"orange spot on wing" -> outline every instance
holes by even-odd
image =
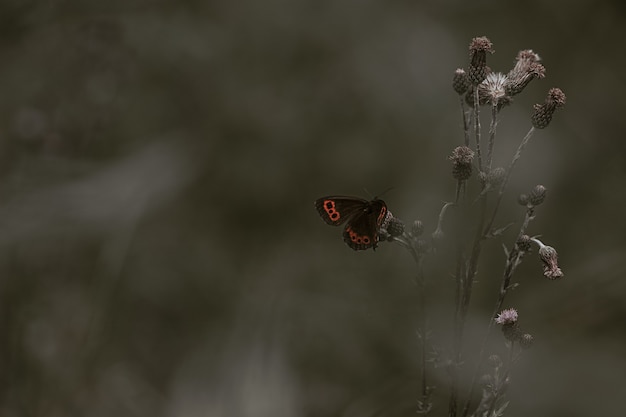
[[[336,210],[335,202],[332,200],[325,200],[323,206],[324,209],[327,214],[331,220],[336,221],[338,221],[341,217],[340,213]]]

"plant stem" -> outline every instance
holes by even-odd
[[[492,107],[491,122],[489,132],[490,133],[488,150],[487,155],[487,170],[490,171],[492,167],[493,151],[495,143],[496,130],[497,122],[497,117],[498,109],[495,103]]]
[[[483,363],[488,339],[495,322],[495,317],[501,309],[509,289],[512,277],[525,252],[520,251],[516,243],[508,256],[505,269],[502,278],[498,296],[485,335],[482,340],[476,368],[470,386],[470,391],[466,400],[462,415],[463,417],[467,416],[472,397],[474,396],[480,369]],[[534,217],[534,207],[528,207],[525,216],[524,220],[516,238],[516,242],[525,234],[530,222]]]
[[[429,387],[427,383],[426,368],[426,341],[428,332],[427,327],[427,321],[425,303],[425,277],[423,265],[423,255],[419,253],[415,246],[413,238],[407,236],[406,240],[410,243],[405,247],[408,249],[416,264],[417,270],[414,281],[418,291],[418,296],[419,322],[418,327],[421,370],[420,378],[421,388],[421,398],[419,402],[419,409],[420,413],[426,415],[430,409],[429,400]]]
[[[534,132],[535,128],[531,126],[531,128],[522,140],[507,170],[505,177],[499,190],[498,195],[491,217],[484,230],[483,235],[487,236],[492,228],[505,190],[513,170],[524,149],[528,143]]]
[[[509,353],[508,358],[506,363],[506,367],[503,373],[500,377],[495,389],[492,401],[491,402],[490,407],[486,415],[488,416],[492,416],[494,412],[497,405],[497,402],[503,390],[505,385],[512,366],[513,360],[515,343],[512,341],[510,342]]]
[[[469,121],[468,119],[465,105],[465,101],[463,96],[459,96],[462,115],[464,134],[464,145],[468,147],[469,147],[470,138],[469,131]]]
[[[476,142],[476,153],[478,161],[479,171],[483,173],[483,168],[481,150],[481,129],[480,120],[479,99],[478,90],[476,86],[474,89],[474,117],[474,130]]]

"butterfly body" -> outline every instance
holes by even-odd
[[[379,238],[379,231],[387,217],[388,211],[385,202],[376,198],[370,201],[358,197],[342,196],[326,196],[318,199],[314,202],[319,214],[328,225],[338,226],[346,223],[343,233],[343,239],[348,246],[355,250],[364,250],[370,248],[376,248]]]

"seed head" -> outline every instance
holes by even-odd
[[[535,128],[542,129],[548,126],[555,111],[559,108],[563,107],[566,101],[566,96],[559,88],[554,88],[549,91],[545,101],[543,104],[534,104],[534,112],[531,119],[532,123]]]
[[[468,75],[471,83],[476,86],[482,82],[490,71],[486,64],[486,56],[487,52],[492,53],[494,52],[492,43],[488,38],[483,36],[484,37],[479,37],[473,38],[469,46],[470,56],[469,74]]]
[[[506,89],[509,80],[508,80],[507,76],[499,72],[495,73],[488,73],[486,77],[478,86],[479,100],[480,104],[490,104],[497,107],[499,109],[506,105],[510,104],[511,98]]]

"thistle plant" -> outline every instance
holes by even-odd
[[[548,127],[555,112],[565,104],[565,94],[558,88],[550,88],[544,103],[534,105],[529,118],[529,130],[521,138],[517,148],[506,165],[494,159],[494,149],[497,142],[497,130],[500,113],[513,103],[513,97],[523,92],[532,80],[545,77],[545,70],[538,55],[531,50],[523,50],[518,53],[514,67],[506,73],[492,71],[487,64],[487,56],[495,52],[491,41],[485,37],[478,37],[471,40],[467,69],[459,68],[453,74],[452,85],[459,98],[463,129],[462,142],[452,150],[449,159],[452,164],[452,177],[456,182],[456,189],[453,199],[443,205],[433,233],[427,238],[423,237],[424,223],[416,221],[412,230],[400,232],[399,227],[381,231],[382,235],[406,248],[411,254],[417,265],[416,283],[421,287],[419,304],[423,305],[426,290],[423,264],[426,257],[430,256],[440,240],[449,238],[454,242],[456,262],[453,273],[455,280],[453,332],[451,356],[448,360],[450,378],[448,416],[476,416],[487,417],[503,415],[508,404],[505,399],[506,389],[510,383],[512,366],[524,351],[532,345],[534,339],[532,335],[521,330],[518,321],[518,310],[513,308],[503,309],[508,293],[519,285],[513,278],[523,260],[536,245],[545,277],[551,280],[562,278],[563,273],[558,265],[556,249],[528,235],[531,222],[535,219],[537,208],[546,201],[547,191],[543,185],[538,185],[516,198],[524,210],[519,222],[501,224],[498,216],[503,198],[514,198],[505,193],[515,167],[536,131]],[[479,274],[477,268],[483,249],[492,248],[491,241],[500,240],[505,236],[505,231],[516,224],[518,228],[514,239],[509,243],[504,242],[504,266],[491,317],[487,318],[487,323],[478,357],[472,361],[464,356],[464,332],[473,289]],[[415,411],[425,415],[435,408],[430,399],[434,387],[428,384],[426,368],[429,361],[426,354],[429,348],[427,339],[420,336],[421,352],[421,391]],[[495,325],[501,326],[504,342],[508,350],[508,357],[502,361],[497,355],[488,353],[488,339]],[[474,365],[473,375],[470,381],[461,381],[460,367]],[[430,335],[431,329],[425,328],[427,311],[422,307],[419,335]],[[487,110],[489,122],[487,134],[482,134],[481,113]],[[443,220],[454,216],[458,221],[445,223],[457,225],[456,230],[445,230]],[[404,224],[399,220],[388,223]]]
[[[407,250],[416,263],[415,283],[418,287],[420,363],[420,391],[415,403],[415,412],[426,415],[442,407],[432,401],[435,388],[428,380],[428,365],[434,362],[448,364],[450,379],[447,407],[449,417],[470,416],[490,417],[503,415],[508,404],[504,395],[512,377],[513,365],[534,340],[532,334],[522,331],[518,319],[525,306],[505,308],[507,296],[512,289],[519,286],[514,277],[522,261],[536,248],[544,276],[552,281],[563,277],[556,250],[539,240],[538,235],[530,236],[530,227],[537,214],[538,207],[546,202],[547,190],[543,185],[529,186],[529,192],[516,197],[505,193],[516,166],[537,130],[548,127],[555,112],[565,104],[565,94],[558,88],[550,89],[544,102],[529,109],[529,129],[520,139],[516,150],[507,162],[494,160],[494,150],[498,140],[497,130],[500,113],[513,103],[513,98],[524,91],[533,80],[544,78],[546,70],[537,54],[531,50],[519,51],[514,66],[507,72],[494,72],[487,64],[487,57],[494,52],[492,41],[485,37],[476,37],[469,44],[469,60],[466,69],[460,68],[453,72],[452,86],[459,98],[463,135],[459,144],[450,152],[451,172],[455,185],[454,196],[442,206],[437,220],[431,222],[432,232],[426,234],[429,222],[416,220],[408,228],[403,221],[393,216],[380,199],[372,201],[350,198],[344,212],[350,214],[345,234],[361,229],[365,239],[372,238],[372,244],[350,247],[357,249],[375,248],[378,241],[394,242]],[[452,328],[452,343],[449,358],[431,357],[428,352],[437,351],[436,357],[442,353],[429,344],[429,336],[435,329],[427,329],[428,315],[424,302],[428,291],[424,269],[426,258],[437,259],[437,248],[448,239],[454,251],[454,310]],[[491,317],[485,317],[486,324],[478,357],[469,359],[464,353],[466,320],[471,303],[473,287],[477,281],[486,282],[496,275],[480,276],[477,266],[484,250],[497,248],[504,248],[504,263]],[[507,223],[498,218],[503,199],[516,199],[522,209],[519,220]],[[508,353],[504,359],[488,351],[488,340],[496,326],[501,326],[502,338]],[[316,202],[323,218],[330,208],[322,208],[320,201],[332,205],[332,210],[343,201],[341,197],[329,197]],[[461,367],[472,367],[470,380],[461,380]],[[487,133],[483,133],[482,118],[489,120]],[[505,241],[511,227],[517,228],[509,242]],[[324,218],[328,224],[340,224],[336,219]]]

